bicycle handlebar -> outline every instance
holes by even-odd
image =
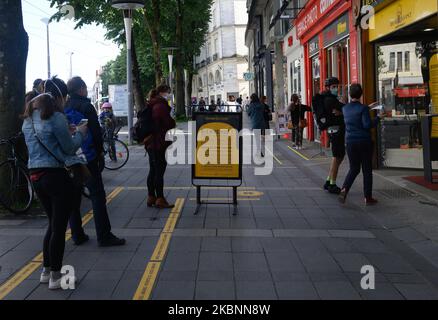
[[[0,145],[9,144],[14,144],[16,140],[17,140],[23,136],[23,133],[21,132],[18,133],[6,139],[0,139]]]

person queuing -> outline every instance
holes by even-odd
[[[312,111],[310,107],[302,104],[300,99],[297,94],[293,94],[291,98],[291,102],[288,107],[288,110],[290,113],[292,125],[292,138],[293,146],[298,148],[302,147],[303,137],[304,128],[307,127],[306,112],[310,112]]]
[[[373,184],[372,162],[373,150],[373,144],[371,136],[371,129],[377,126],[379,119],[377,116],[373,121],[370,116],[370,109],[373,105],[369,107],[359,102],[364,92],[360,84],[352,84],[350,90],[351,102],[343,107],[343,111],[346,128],[346,139],[347,151],[350,163],[350,169],[347,175],[340,194],[339,199],[341,203],[345,203],[349,192],[356,178],[359,174],[362,167],[362,174],[363,172],[365,205],[375,205],[378,201],[374,199],[372,194]]]
[[[168,141],[165,138],[168,131],[176,127],[176,123],[170,114],[171,110],[167,101],[168,94],[170,93],[170,87],[166,85],[162,85],[150,92],[150,98],[149,107],[152,108],[152,120],[154,124],[154,130],[150,139],[148,139],[145,145],[149,158],[149,163],[150,167],[147,180],[148,192],[148,197],[147,204],[149,208],[154,206],[160,209],[173,208],[174,204],[169,204],[164,195],[164,177],[167,166],[166,155],[166,150],[172,143]]]
[[[339,169],[346,155],[345,142],[345,127],[344,118],[342,112],[343,104],[338,99],[339,86],[340,82],[336,77],[330,77],[325,82],[325,90],[322,94],[324,98],[324,104],[326,109],[333,110],[329,122],[330,124],[327,131],[330,139],[333,158],[328,176],[323,188],[333,194],[339,194],[341,190],[336,183]]]
[[[198,106],[198,111],[202,112],[206,111],[206,103],[203,96],[202,98],[201,96]]]
[[[83,125],[72,130],[63,112],[67,90],[66,84],[61,79],[53,78],[40,83],[38,92],[34,90],[26,96],[26,105],[24,115],[24,120],[22,128],[29,153],[28,166],[35,191],[48,217],[49,221],[43,244],[43,270],[40,277],[40,282],[49,285],[49,289],[60,289],[62,277],[61,272],[65,247],[65,235],[69,218],[75,206],[72,195],[76,191],[72,180],[65,169],[67,159],[75,156],[87,133],[87,126]]]
[[[115,236],[111,231],[111,225],[108,214],[106,203],[106,193],[104,188],[101,170],[104,164],[102,131],[100,127],[97,113],[90,101],[87,97],[88,93],[86,83],[79,77],[74,77],[67,82],[69,97],[65,108],[66,114],[78,114],[84,119],[88,120],[89,135],[82,145],[82,150],[86,157],[88,162],[87,166],[92,176],[86,187],[89,189],[92,205],[98,244],[102,247],[118,246],[125,245],[126,241]],[[73,237],[80,223],[80,218],[75,215],[70,221]]]
[[[251,102],[248,109],[248,114],[250,118],[251,122],[252,130],[256,130],[254,132],[256,144],[256,154],[260,154],[262,158],[264,155],[262,148],[261,141],[261,136],[258,135],[262,131],[266,129],[265,112],[265,106],[261,103],[259,98],[257,94],[251,94]]]
[[[265,96],[263,96],[261,100],[262,105],[263,103],[264,109],[264,115],[265,127],[262,131],[262,135],[265,136],[266,132],[266,130],[269,130],[270,128],[270,121],[272,121],[272,113],[271,108],[267,103],[267,97]]]

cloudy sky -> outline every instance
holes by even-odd
[[[94,86],[96,71],[110,60],[114,59],[120,51],[117,45],[104,39],[105,30],[100,26],[87,26],[74,31],[74,22],[70,20],[61,20],[63,21],[50,23],[50,37],[51,71],[52,76],[57,75],[64,80],[68,79],[70,72],[70,53],[73,52],[73,75],[79,75],[84,79],[89,87]],[[24,25],[29,37],[29,51],[27,65],[27,70],[26,85],[28,90],[32,88],[33,79],[40,78],[46,79],[48,74],[47,65],[46,25],[40,20],[54,14],[58,10],[55,8],[50,8],[50,0],[22,0],[23,8]]]

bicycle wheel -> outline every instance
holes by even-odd
[[[26,169],[19,165],[17,166],[14,161],[8,161],[0,164],[0,174],[4,177],[3,181],[0,185],[0,201],[6,209],[14,213],[21,214],[25,213],[30,209],[34,196],[32,184]]]
[[[112,141],[105,142],[106,146],[105,155],[105,168],[109,170],[117,170],[125,166],[129,159],[129,150],[126,144],[117,139],[115,139]]]

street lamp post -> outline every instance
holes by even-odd
[[[50,51],[50,38],[49,29],[50,19],[48,18],[42,18],[41,21],[42,22],[46,25],[46,30],[47,48],[47,59],[48,75],[48,79],[52,78],[51,77],[51,70]]]
[[[169,86],[171,91],[170,102],[172,110],[173,112],[174,110],[174,103],[173,84],[173,65],[174,51],[178,49],[177,47],[165,47],[167,48],[163,48],[163,50],[168,50],[169,71]]]
[[[132,49],[132,26],[133,28],[132,14],[133,10],[143,8],[144,6],[144,1],[140,0],[112,0],[112,7],[122,10],[124,15],[125,32],[126,36],[127,58],[127,80],[128,102],[128,131],[129,143],[132,144],[133,142],[133,137],[132,133],[134,112],[133,104],[132,83],[132,57],[131,53]]]
[[[74,52],[69,52],[68,54],[70,57],[70,69],[69,78],[71,79],[73,76],[73,63],[72,59],[73,59]]]

